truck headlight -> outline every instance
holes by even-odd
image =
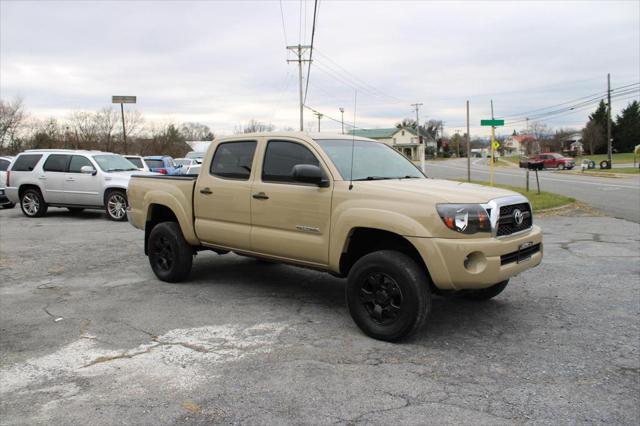
[[[480,204],[437,204],[437,210],[445,225],[451,230],[465,234],[474,234],[480,232],[491,232],[491,224],[489,216],[486,210]]]

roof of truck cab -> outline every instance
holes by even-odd
[[[350,141],[354,140],[375,142],[380,144],[380,142],[372,139],[359,136],[348,135],[339,133],[309,132],[279,132],[262,132],[231,135],[214,140],[216,142],[229,139],[265,137],[273,138],[284,137],[309,138],[315,140],[341,140]]]

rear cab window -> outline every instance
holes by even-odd
[[[226,142],[222,143],[217,147],[212,160],[210,168],[210,174],[216,176],[229,179],[248,180],[250,176],[257,142],[255,141],[238,141],[236,142]]]
[[[54,154],[50,154],[46,160],[43,166],[43,170],[47,172],[66,172],[67,168],[71,155]]]
[[[11,171],[33,171],[36,166],[42,157],[42,154],[22,154],[24,155],[19,155],[11,167]]]
[[[262,177],[262,182],[295,183],[292,174],[293,166],[301,164],[307,164],[322,167],[314,154],[306,147],[296,142],[272,140],[268,142],[263,162]]]

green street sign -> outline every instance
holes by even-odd
[[[504,120],[500,119],[496,119],[492,120],[491,119],[487,119],[485,120],[481,120],[481,126],[504,126]]]

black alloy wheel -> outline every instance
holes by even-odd
[[[160,280],[168,282],[177,282],[186,279],[189,275],[191,270],[193,258],[193,249],[185,240],[178,224],[174,222],[162,222],[153,227],[149,236],[148,245],[148,254],[150,265],[155,274]]]
[[[425,322],[429,312],[431,303],[430,278],[423,265],[404,253],[392,250],[380,250],[361,257],[353,266],[349,272],[346,290],[347,305],[354,321],[365,334],[376,339],[387,341],[397,341],[411,334],[420,328]]]

